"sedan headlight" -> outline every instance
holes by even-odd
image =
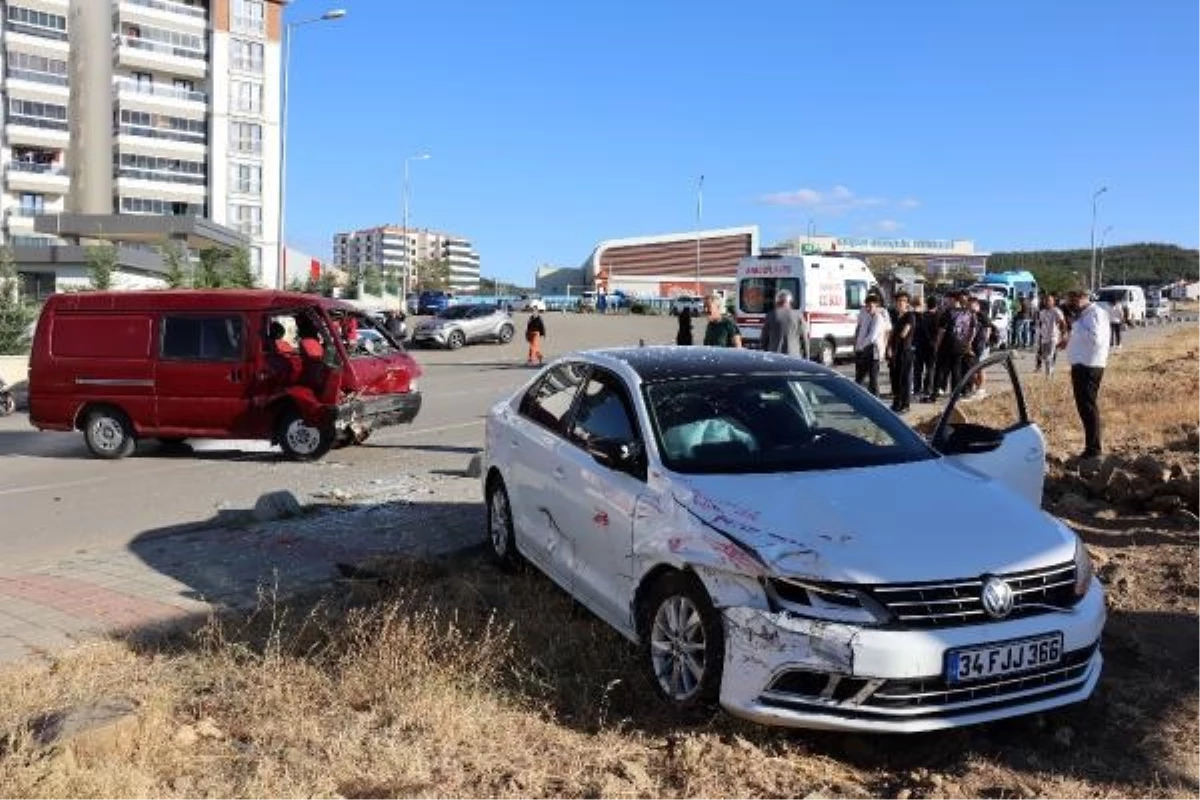
[[[784,578],[772,578],[766,581],[767,596],[773,610],[780,610],[815,619],[861,625],[885,625],[893,620],[889,611],[863,591],[850,587],[800,579]]]
[[[1093,564],[1089,554],[1082,540],[1077,537],[1074,558],[1075,576],[1074,594],[1077,600],[1083,598],[1088,592],[1094,572]]]

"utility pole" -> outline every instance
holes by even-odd
[[[1095,232],[1097,212],[1098,198],[1107,191],[1107,186],[1103,186],[1093,193],[1092,208],[1091,239],[1091,258],[1090,281],[1089,288],[1093,293],[1097,287],[1097,273]]]
[[[704,176],[700,174],[698,185],[696,219],[696,249],[695,272],[695,294],[700,296],[701,246],[702,195],[703,190]]]

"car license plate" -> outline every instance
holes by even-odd
[[[1060,631],[1052,634],[1027,639],[1002,642],[948,651],[946,659],[946,676],[949,683],[959,683],[1024,672],[1059,663],[1062,656],[1062,635]]]

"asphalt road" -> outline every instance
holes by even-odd
[[[424,406],[415,424],[377,431],[366,445],[337,450],[318,463],[300,464],[287,461],[262,443],[192,441],[190,451],[169,452],[152,443],[141,443],[135,456],[121,461],[102,461],[90,457],[80,434],[40,432],[31,428],[23,412],[0,420],[0,515],[6,563],[59,558],[94,547],[121,547],[144,532],[209,521],[222,509],[248,509],[262,493],[280,489],[292,490],[302,501],[340,487],[379,482],[406,474],[461,470],[482,442],[483,419],[491,405],[512,392],[533,374],[524,364],[524,343],[519,339],[507,345],[479,344],[454,353],[418,350],[414,355],[427,371],[422,380]],[[588,347],[672,343],[675,321],[666,317],[607,317],[554,314],[547,316],[547,355]],[[1131,339],[1153,334],[1161,328],[1132,332]]]

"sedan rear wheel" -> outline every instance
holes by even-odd
[[[691,712],[711,708],[718,699],[724,660],[724,633],[721,619],[703,587],[694,576],[676,572],[659,578],[643,605],[642,644],[644,665],[657,693],[678,712]]]
[[[498,341],[502,344],[506,344],[512,340],[515,330],[513,326],[505,323],[500,329],[498,333]]]

